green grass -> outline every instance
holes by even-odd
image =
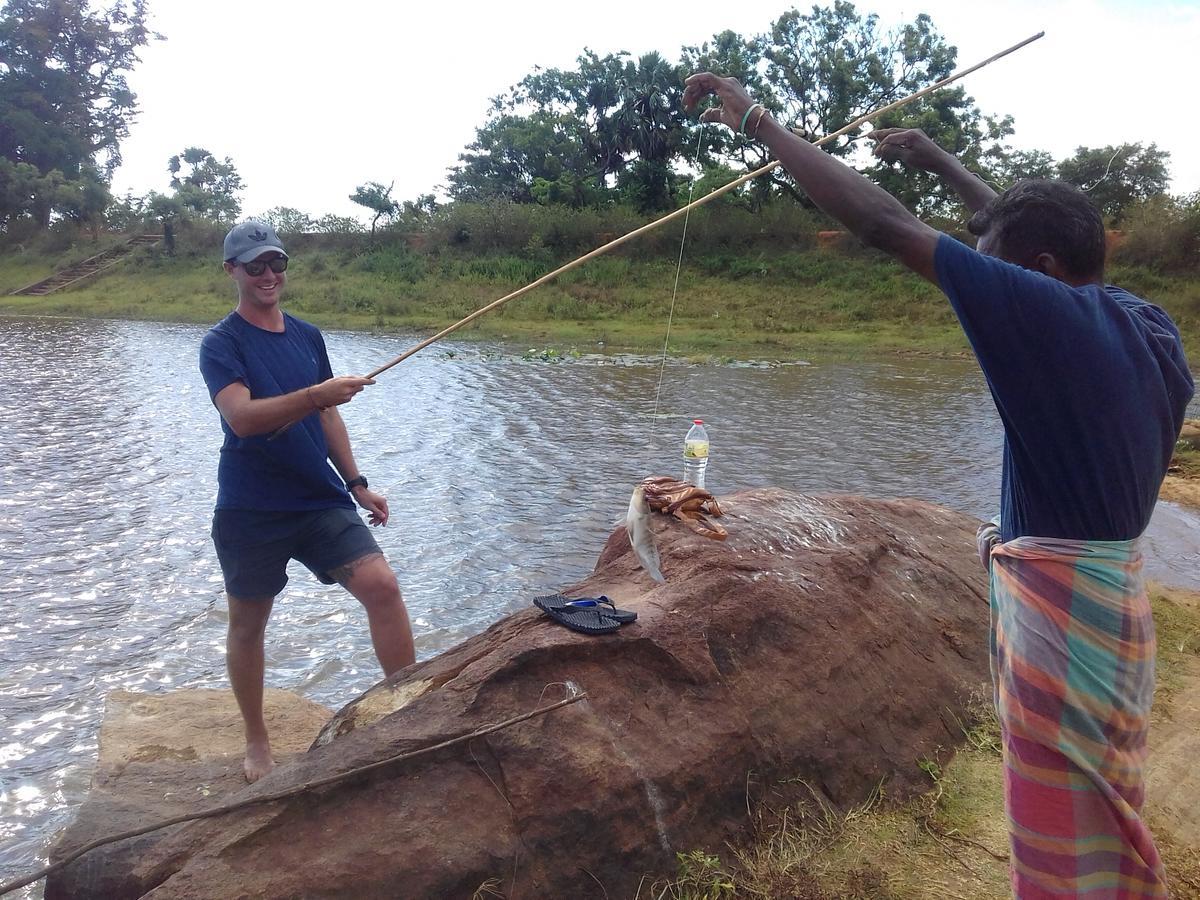
[[[1185,478],[1194,479],[1200,479],[1200,449],[1191,449],[1183,446],[1181,441],[1174,451],[1171,462],[1173,471],[1177,466],[1177,474]]]
[[[966,350],[966,342],[941,292],[882,256],[865,251],[779,250],[706,253],[684,258],[671,332],[671,352],[681,355],[790,358],[825,349],[848,353],[901,349],[945,354]],[[374,247],[305,248],[293,256],[284,308],[321,326],[360,330],[436,331],[538,278],[564,261],[541,248],[522,253],[471,254],[446,248],[425,252],[396,243]],[[590,348],[602,341],[607,349],[655,352],[661,348],[671,304],[676,263],[669,257],[641,257],[620,251],[593,261],[519,297],[458,333],[459,338],[506,339],[529,344]],[[216,262],[184,247],[175,259],[147,249],[95,280],[44,298],[0,296],[0,312],[106,317],[201,323],[217,321],[233,306],[233,287]],[[1178,317],[1188,343],[1200,343],[1200,289],[1189,280],[1132,270],[1123,274],[1136,290],[1140,276],[1152,298]],[[95,252],[99,247],[86,242],[61,253],[7,252],[0,255],[0,295],[51,273],[57,267]]]

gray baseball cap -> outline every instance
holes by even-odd
[[[243,263],[248,262],[267,252],[274,251],[288,258],[273,227],[266,223],[254,220],[249,220],[236,225],[229,231],[224,240],[224,261]]]

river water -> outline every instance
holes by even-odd
[[[1001,431],[980,373],[972,360],[908,359],[721,366],[666,364],[659,417],[653,416],[660,360],[588,353],[566,360],[523,359],[523,348],[445,342],[394,368],[343,410],[361,469],[390,500],[392,524],[376,533],[400,578],[414,624],[419,658],[436,654],[528,603],[532,595],[556,589],[587,575],[637,480],[649,474],[680,474],[680,451],[690,418],[705,418],[713,443],[707,486],[716,494],[760,485],[929,499],[983,517],[997,504]],[[221,428],[195,364],[202,327],[116,321],[0,317],[0,828],[0,882],[36,866],[87,790],[105,693],[115,688],[159,692],[182,687],[224,687],[225,614],[220,572],[208,537]],[[379,678],[362,612],[350,597],[293,567],[291,583],[276,605],[267,636],[267,682],[336,708]],[[1200,587],[1200,516],[1163,502],[1148,533],[1150,574],[1170,583]],[[367,372],[411,345],[404,336],[330,332],[326,336],[335,372]]]

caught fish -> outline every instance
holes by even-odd
[[[646,500],[643,486],[639,484],[634,490],[629,505],[626,520],[626,528],[631,545],[642,566],[655,581],[662,582],[666,580],[660,570],[660,556],[654,543],[650,520],[650,508]]]

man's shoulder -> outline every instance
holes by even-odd
[[[231,312],[224,318],[210,327],[202,339],[201,344],[202,349],[228,344],[237,340],[239,332],[236,314]]]
[[[1177,327],[1166,310],[1150,301],[1144,299],[1116,285],[1106,284],[1103,292],[1126,312],[1158,334],[1182,341]]]
[[[239,330],[238,326],[240,318],[235,311],[231,311],[222,319],[211,326],[205,335],[205,340],[214,335],[221,336],[232,336],[237,334]]]
[[[1053,277],[979,251],[950,234],[941,233],[935,253],[935,265],[941,289],[954,302],[969,300],[988,301],[1001,294],[1007,299],[1018,299],[1028,302],[1039,302],[1047,296],[1062,298],[1074,289]]]
[[[321,333],[319,328],[313,324],[284,311],[283,314],[285,322],[287,328],[294,328],[305,334],[319,336]]]

